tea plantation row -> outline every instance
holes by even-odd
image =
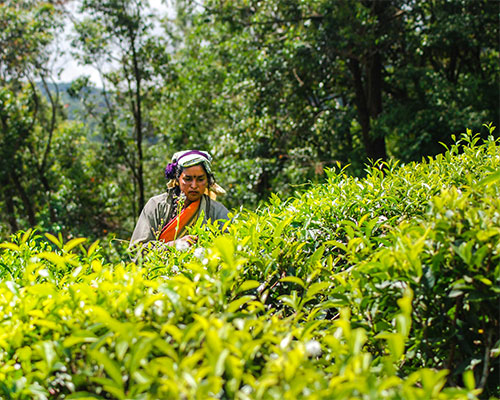
[[[9,243],[3,243],[0,261],[0,397],[7,399],[346,399],[458,399],[491,398],[500,395],[500,149],[493,135],[483,142],[469,132],[442,155],[415,164],[378,163],[368,168],[366,179],[349,178],[342,169],[328,171],[328,181],[284,202],[275,196],[267,206],[255,212],[242,210],[234,218],[225,235],[217,235],[214,227],[192,229],[200,238],[197,246],[183,251],[158,245],[138,261],[109,262],[106,246],[76,238],[64,243],[60,237],[29,231],[15,235]]]

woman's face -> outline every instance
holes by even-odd
[[[201,165],[196,165],[184,169],[179,178],[179,183],[180,189],[186,196],[189,201],[192,202],[196,201],[201,198],[208,186],[208,179],[207,175],[205,171]]]

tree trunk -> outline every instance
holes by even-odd
[[[33,147],[29,145],[30,152],[35,159],[35,163],[39,178],[45,191],[44,196],[49,212],[49,218],[52,223],[56,223],[56,217],[55,212],[52,206],[52,192],[46,172],[48,168],[48,161],[51,150],[52,142],[57,120],[57,106],[59,99],[59,93],[57,84],[53,83],[56,90],[56,99],[54,99],[46,81],[44,76],[41,76],[42,83],[48,98],[51,105],[51,114],[50,125],[47,132],[48,134],[47,140],[41,161],[40,162]],[[38,95],[34,83],[30,81],[31,86],[33,90],[33,98],[38,106]]]
[[[369,60],[367,67],[368,71],[367,72],[368,80],[367,84],[368,88],[368,107],[370,118],[377,119],[383,110],[382,97],[382,85],[383,81],[382,72],[382,65],[380,53],[377,50]],[[381,132],[377,132],[372,130],[370,133],[370,143],[369,143],[371,158],[375,160],[380,159],[384,160],[387,159],[385,136]]]
[[[52,198],[51,193],[52,193],[48,179],[44,172],[40,171],[39,170],[40,180],[45,191],[45,195],[47,206],[49,210],[49,216],[50,220],[52,223],[56,223],[57,221],[56,215],[54,209],[52,205]]]
[[[364,57],[352,58],[348,60],[348,65],[353,78],[355,93],[355,102],[361,127],[363,142],[367,156],[372,160],[376,160],[380,159],[385,160],[387,156],[385,137],[382,132],[374,132],[372,128],[372,121],[377,119],[383,110],[382,94],[383,78],[383,62],[380,51],[374,43]],[[372,6],[372,11],[378,18],[378,25],[376,35],[382,35],[378,31],[383,29],[384,24],[387,23],[385,14],[389,5],[382,2],[371,2],[366,6]]]
[[[142,143],[143,139],[142,114],[142,107],[140,91],[140,77],[138,77],[136,83],[137,86],[136,91],[136,104],[137,108],[136,121],[136,135],[137,157],[137,172],[138,178],[139,200],[139,212],[142,211],[145,204],[145,189],[144,184],[143,161],[143,154]]]
[[[14,193],[12,189],[12,185],[7,176],[4,176],[2,180],[1,185],[2,190],[6,207],[8,221],[11,228],[11,232],[14,233],[18,231],[19,229],[15,213],[15,208],[13,199]]]
[[[369,95],[367,97],[363,82],[363,78],[361,68],[357,59],[350,59],[349,65],[353,78],[355,93],[355,102],[362,133],[363,142],[367,156],[374,160],[381,159],[385,160],[387,158],[385,140],[383,136],[374,135],[371,128],[371,118],[376,119],[382,110],[381,93],[381,82],[376,79],[381,77],[373,70],[369,73],[370,79],[367,83]]]
[[[141,85],[142,79],[137,52],[135,45],[135,37],[132,31],[131,34],[133,68],[135,83],[135,107],[134,111],[136,136],[137,160],[137,179],[139,195],[139,202],[138,209],[140,214],[145,204],[145,193],[143,167],[143,151],[142,147],[143,135],[142,108]]]
[[[35,214],[31,199],[27,194],[21,182],[19,177],[13,168],[10,172],[10,177],[23,203],[24,209],[30,225],[30,227],[34,227],[36,225],[36,221]]]

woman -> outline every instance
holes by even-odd
[[[164,242],[168,245],[180,247],[189,246],[195,242],[197,238],[186,234],[187,228],[192,225],[203,215],[203,224],[210,220],[214,222],[219,220],[221,229],[228,217],[228,210],[220,203],[215,200],[216,195],[226,193],[223,189],[216,184],[211,169],[212,158],[208,152],[196,150],[188,150],[175,153],[171,161],[165,169],[165,176],[169,181],[167,185],[168,189],[165,193],[152,197],[147,203],[141,213],[131,238],[129,249],[148,242],[156,240]]]

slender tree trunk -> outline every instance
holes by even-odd
[[[134,200],[131,205],[132,205],[132,215],[134,219],[134,226],[137,221],[138,216],[139,216],[142,209],[140,209],[137,211],[136,207],[136,203]],[[133,198],[135,199],[137,195],[137,183],[135,179],[133,181],[132,179],[133,185]]]
[[[136,94],[135,92],[136,100],[136,142],[138,159],[137,170],[138,179],[139,199],[139,206],[138,208],[141,212],[145,204],[145,189],[144,185],[143,162],[143,152],[142,145],[143,139],[142,104],[140,90],[141,86],[141,82],[140,73],[137,68],[137,59],[134,63],[136,74]]]
[[[47,142],[44,150],[43,157],[41,163],[41,168],[43,173],[46,169],[49,155],[50,154],[53,135],[56,126],[57,118],[57,103],[59,100],[59,94],[57,84],[53,84],[56,89],[56,99],[54,99],[51,93],[44,77],[42,75],[41,79],[48,98],[51,104],[51,119],[48,134]]]
[[[52,206],[52,198],[51,193],[52,193],[51,189],[50,184],[45,173],[40,172],[40,180],[45,191],[45,195],[48,209],[49,209],[49,217],[51,222],[54,223],[57,221],[56,215],[53,207]]]
[[[381,159],[385,160],[387,156],[384,136],[378,135],[372,131],[371,124],[371,120],[377,118],[382,111],[382,86],[380,69],[381,67],[379,56],[374,55],[367,66],[367,74],[366,91],[363,82],[363,74],[358,60],[354,59],[349,60],[349,67],[352,74],[355,92],[355,102],[362,133],[363,142],[367,156],[374,160]]]
[[[369,138],[370,130],[370,122],[369,111],[367,105],[367,101],[363,85],[362,72],[358,60],[352,58],[349,62],[349,67],[352,73],[355,92],[355,102],[358,113],[359,121],[362,129],[362,133],[365,149],[368,153]]]
[[[387,157],[385,138],[383,132],[374,131],[372,121],[377,120],[383,110],[382,94],[383,92],[383,62],[378,43],[373,43],[371,47],[365,55],[358,58],[351,58],[348,63],[353,79],[355,91],[355,102],[357,109],[362,132],[363,141],[366,153],[368,157],[374,160],[380,159],[385,160]],[[377,18],[378,23],[374,32],[378,38],[382,38],[385,24],[390,23],[389,17],[389,13],[391,5],[389,2],[377,1],[368,1],[363,4],[371,9],[371,13]]]
[[[32,228],[36,225],[36,221],[35,214],[32,202],[30,198],[27,194],[21,182],[18,174],[17,174],[13,168],[10,172],[10,178],[14,185],[23,203],[24,209],[28,218],[29,223]]]
[[[52,191],[46,172],[48,168],[48,161],[51,150],[51,147],[57,119],[57,104],[59,97],[59,93],[56,85],[54,86],[56,89],[56,100],[53,96],[44,77],[42,75],[41,80],[48,98],[51,105],[51,119],[48,131],[48,137],[42,157],[41,162],[37,159],[35,160],[37,172],[45,192],[44,196],[49,212],[49,218],[52,223],[56,223],[56,217],[55,212],[52,206]],[[33,90],[33,94],[36,104],[38,104],[38,96],[34,84],[30,82]],[[35,158],[36,156],[34,149],[30,146],[30,151]]]
[[[142,79],[137,52],[135,45],[135,36],[133,32],[130,32],[132,47],[132,53],[133,71],[135,83],[135,109],[133,109],[135,120],[137,159],[137,180],[139,195],[139,201],[138,208],[140,214],[145,204],[145,191],[144,184],[143,161],[143,135],[142,106],[141,87]]]
[[[3,193],[6,209],[7,215],[7,219],[9,223],[12,233],[17,232],[19,229],[15,212],[15,208],[13,199],[14,197],[14,191],[12,190],[12,186],[7,176],[4,175],[1,184],[1,189]]]
[[[367,66],[368,86],[368,106],[369,114],[372,119],[377,119],[383,110],[382,95],[382,86],[383,82],[382,69],[383,68],[381,58],[379,51],[376,51],[370,59]],[[370,146],[372,150],[372,159],[387,159],[385,136],[380,132],[374,132],[373,129],[370,135]]]

